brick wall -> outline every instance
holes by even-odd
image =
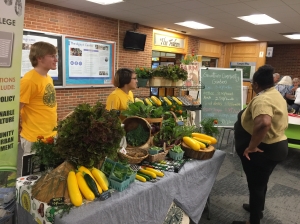
[[[52,5],[31,0],[26,0],[25,8],[24,29],[57,33],[66,35],[113,41],[117,42],[117,55],[119,51],[118,67],[128,67],[134,69],[136,65],[151,67],[152,47],[152,28],[146,27],[140,25],[138,31],[147,35],[145,50],[141,51],[125,50],[122,45],[126,29],[131,31],[133,27],[132,23],[120,21],[119,26],[120,34],[119,38],[120,42],[118,40],[118,20],[74,10]],[[58,115],[59,119],[61,119],[76,107],[80,103],[87,102],[85,103],[94,104],[98,100],[105,103],[107,97],[115,88],[74,88],[62,89],[57,89]],[[146,88],[141,88],[134,91],[135,96],[148,96],[150,91]]]
[[[271,65],[275,68],[275,72],[279,73],[282,77],[288,75],[295,79],[296,77],[300,78],[300,44],[294,45],[268,45],[268,47],[274,47],[273,50],[273,56],[270,58],[266,58],[266,63]]]

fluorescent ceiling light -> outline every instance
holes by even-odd
[[[186,22],[175,23],[175,24],[187,27],[194,29],[206,29],[215,28],[204,24],[203,24],[193,21],[184,21]]]
[[[290,39],[300,39],[300,34],[290,34],[286,35],[282,35]]]
[[[232,39],[235,39],[241,41],[257,41],[259,40],[249,37],[244,36],[242,37],[232,37]]]
[[[260,25],[273,24],[280,23],[280,22],[265,14],[256,14],[254,15],[246,16],[238,17],[238,18],[246,21],[255,25]]]
[[[88,1],[99,4],[104,5],[115,4],[116,3],[123,2],[123,0],[86,0]]]
[[[171,32],[184,33],[186,34],[188,32],[184,31],[180,31],[175,29],[168,28],[164,28],[164,30],[171,31]]]

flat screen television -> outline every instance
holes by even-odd
[[[130,49],[135,50],[144,51],[145,44],[146,40],[146,34],[139,33],[132,31],[126,31],[125,38],[124,37],[123,47],[126,49]]]

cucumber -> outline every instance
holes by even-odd
[[[143,177],[148,181],[152,180],[152,177],[147,175],[143,173],[138,171],[137,174]]]
[[[99,192],[96,184],[92,177],[88,174],[83,172],[83,175],[84,179],[86,182],[88,186],[95,195],[96,197],[100,197],[100,193]]]

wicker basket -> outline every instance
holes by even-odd
[[[163,118],[146,118],[144,119],[148,121],[150,125],[153,124],[159,124],[159,125],[161,129]],[[157,134],[159,131],[158,131],[154,133],[151,134],[153,135]]]
[[[118,153],[119,158],[123,160],[125,160],[130,164],[137,164],[141,162],[145,159],[146,159],[148,155],[148,151],[146,149],[138,148],[126,148],[127,154],[126,154],[119,152]]]
[[[143,146],[147,145],[150,140],[151,134],[151,126],[147,120],[143,118],[136,116],[131,116],[133,117],[129,117],[123,120],[124,128],[124,129],[126,133],[137,128],[139,124],[142,125],[142,126],[149,134],[148,140],[144,143],[139,146],[134,146],[130,145],[127,141],[127,143],[128,148],[134,148],[138,147],[139,148],[143,148]]]
[[[158,162],[165,159],[166,155],[168,154],[168,150],[166,149],[166,145],[164,142],[163,149],[164,151],[160,153],[154,155],[150,155],[150,153],[146,159],[149,162]]]
[[[196,151],[190,148],[184,143],[182,141],[181,146],[182,148],[185,152],[185,156],[191,158],[199,160],[204,160],[212,158],[214,154],[215,150],[215,148],[211,145],[207,148],[201,149],[200,151]]]

